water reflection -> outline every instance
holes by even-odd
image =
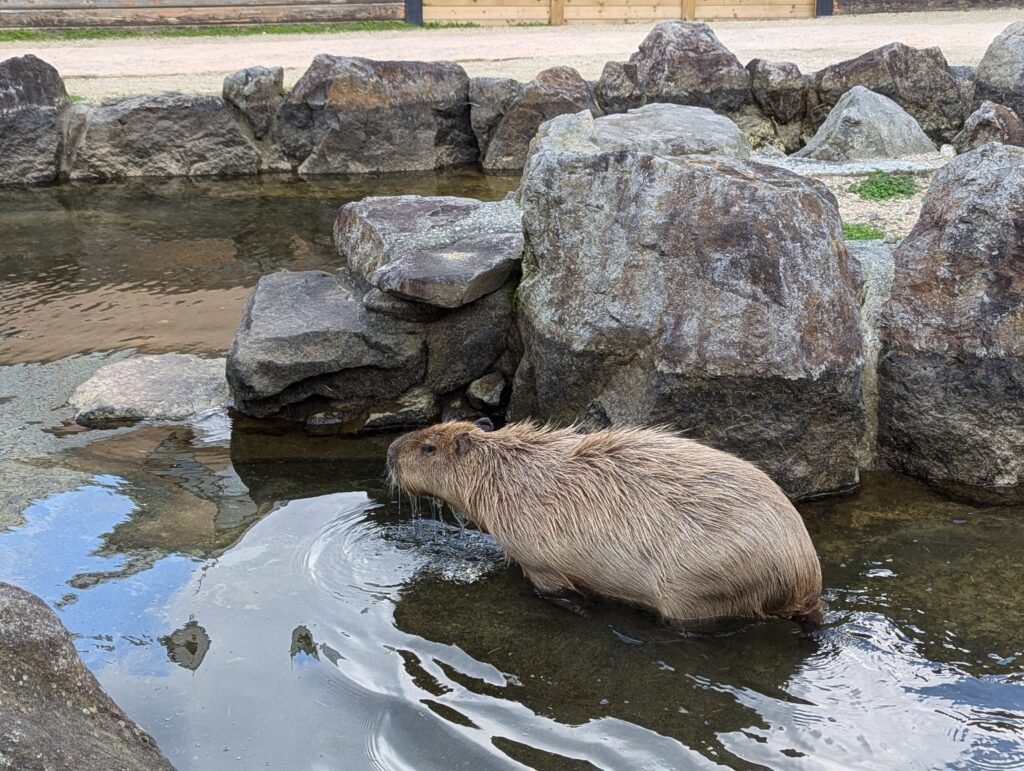
[[[159,639],[160,644],[166,648],[168,657],[171,661],[183,668],[193,671],[197,670],[202,663],[211,645],[211,640],[206,630],[194,620],[190,620],[186,625]]]

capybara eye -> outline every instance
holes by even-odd
[[[424,443],[421,447],[421,452],[428,455],[433,453],[437,450],[436,445],[429,443]]]

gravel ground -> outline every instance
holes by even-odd
[[[192,38],[0,43],[0,59],[32,52],[56,66],[65,77],[70,93],[91,100],[168,90],[217,93],[225,74],[255,64],[284,66],[288,85],[297,80],[316,52],[364,56],[377,59],[456,60],[472,75],[507,76],[529,81],[541,69],[560,64],[574,66],[588,79],[597,79],[606,60],[628,58],[652,26],[648,24],[551,27],[430,29],[312,35],[271,35],[255,37]],[[826,17],[815,19],[762,22],[713,22],[718,37],[745,62],[754,57],[790,60],[808,72],[898,40],[916,47],[940,46],[951,64],[976,65],[994,36],[1023,13],[1013,9],[958,12],[937,12]]]
[[[876,226],[885,232],[887,240],[899,240],[908,235],[918,218],[925,193],[934,174],[915,175],[918,189],[917,193],[909,197],[900,197],[882,201],[864,199],[850,191],[850,187],[865,177],[838,177],[822,176],[818,177],[829,186],[838,201],[841,216],[844,223],[866,223]]]

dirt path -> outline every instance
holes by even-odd
[[[0,43],[0,60],[32,51],[56,66],[66,78],[71,93],[93,100],[121,95],[169,90],[219,92],[224,74],[255,64],[284,66],[288,84],[294,82],[317,52],[363,56],[380,59],[453,60],[462,63],[471,75],[498,75],[527,80],[543,69],[560,63],[576,67],[587,79],[597,79],[606,60],[628,58],[651,27],[639,24],[559,27],[447,29],[253,37],[150,39],[33,43]],[[796,62],[804,71],[812,71],[895,40],[917,47],[940,46],[951,64],[977,64],[993,37],[1011,22],[1024,17],[1024,11],[1014,10],[869,15],[772,22],[717,22],[712,25],[721,39],[744,63],[755,56]]]

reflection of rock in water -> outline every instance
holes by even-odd
[[[185,626],[158,640],[167,650],[169,659],[180,666],[193,671],[198,669],[205,657],[211,644],[211,640],[205,629],[194,620],[190,620]]]
[[[420,570],[421,575],[427,574],[455,583],[472,583],[493,572],[505,564],[505,558],[500,548],[491,536],[474,529],[452,525],[439,519],[421,518],[387,525],[381,529],[381,538],[395,544],[399,549],[414,549],[426,560]]]
[[[303,653],[316,659],[319,659],[319,654],[311,633],[309,629],[303,625],[299,625],[293,630],[290,651],[290,655],[293,659],[298,653]]]

